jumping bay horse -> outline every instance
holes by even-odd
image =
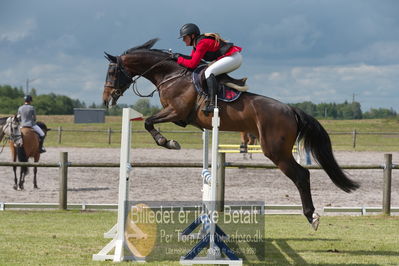
[[[248,92],[244,92],[236,101],[228,103],[218,101],[217,105],[220,109],[220,130],[227,131],[248,132],[256,136],[260,143],[264,155],[274,162],[277,167],[295,184],[300,194],[304,215],[315,231],[319,223],[319,215],[315,212],[310,189],[310,172],[295,161],[292,152],[296,139],[304,139],[304,145],[312,151],[314,157],[325,171],[336,186],[346,192],[354,191],[359,187],[358,183],[349,179],[339,166],[334,158],[330,139],[328,134],[318,121],[301,110],[278,101],[274,99]],[[206,116],[201,110],[204,104],[204,97],[197,92],[193,85],[191,76],[192,71],[178,64],[171,59],[170,52],[161,50],[151,49],[158,39],[153,39],[140,46],[128,50],[120,56],[113,56],[106,53],[106,57],[110,61],[103,93],[104,106],[115,105],[120,96],[133,84],[133,89],[138,95],[142,96],[134,86],[137,79],[143,77],[152,82],[156,87],[163,109],[145,120],[145,127],[158,145],[170,149],[180,149],[180,145],[175,140],[167,140],[153,125],[159,123],[172,122],[182,126],[190,124],[202,129],[211,129],[211,122],[212,116]]]
[[[26,127],[20,128],[19,122],[15,115],[14,117],[10,117],[9,121],[2,128],[9,126],[10,138],[9,144],[10,148],[13,162],[19,161],[20,162],[28,162],[29,158],[33,158],[35,162],[39,162],[40,156],[39,141],[39,137],[37,133],[31,128]],[[14,178],[14,184],[13,188],[16,190],[23,190],[24,188],[25,177],[28,173],[28,166],[21,166],[19,182],[17,176],[17,166],[13,166]],[[37,183],[37,168],[35,165],[34,170],[33,186],[36,190],[38,188]],[[37,125],[42,129],[45,134],[50,130],[43,122],[37,122]],[[20,140],[22,137],[22,145],[17,144]]]

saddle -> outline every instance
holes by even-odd
[[[219,87],[217,95],[218,95],[218,99],[226,102],[230,102],[234,101],[240,97],[241,93],[247,91],[249,87],[245,83],[248,78],[236,79],[232,78],[232,77],[225,73],[217,76],[216,77]],[[198,93],[208,95],[206,81],[204,73],[208,65],[204,64],[199,66],[193,71],[192,75],[192,79],[196,89]]]

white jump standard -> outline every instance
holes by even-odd
[[[104,237],[109,238],[113,238],[99,253],[92,256],[92,259],[97,261],[112,260],[115,262],[120,262],[126,260],[130,260],[142,262],[146,262],[143,257],[137,257],[133,254],[125,255],[127,248],[125,235],[126,219],[128,211],[129,174],[132,169],[130,160],[131,142],[131,121],[134,119],[143,117],[142,114],[130,108],[123,108],[121,142],[120,161],[119,182],[118,205],[118,213],[117,224],[108,232],[104,234]],[[138,238],[142,238],[144,234],[137,226],[136,229]],[[108,254],[114,249],[115,249],[114,254]]]
[[[218,193],[218,188],[222,188],[218,174],[218,150],[218,142],[220,121],[219,114],[219,109],[215,106],[212,122],[212,156],[211,173],[209,173],[208,166],[208,133],[205,129],[203,136],[204,145],[203,154],[203,169],[202,173],[203,181],[203,214],[199,217],[181,233],[181,237],[192,235],[192,233],[198,226],[202,225],[200,232],[195,236],[201,240],[184,256],[180,258],[180,263],[184,265],[201,264],[217,264],[238,265],[242,265],[242,259],[238,258],[235,254],[223,241],[227,236],[215,222],[214,218],[219,208],[224,206],[215,206],[221,202],[220,197],[220,193]],[[206,257],[196,257],[206,246],[208,248]],[[221,258],[222,253],[228,258]]]

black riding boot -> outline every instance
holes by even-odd
[[[46,151],[43,146],[44,138],[46,137],[39,137],[39,147],[40,153],[42,153],[46,152]]]
[[[217,85],[216,76],[215,78],[214,74],[211,74],[206,80],[208,88],[208,98],[206,102],[206,106],[202,110],[207,116],[209,113],[213,113],[215,106],[215,96],[218,90]]]

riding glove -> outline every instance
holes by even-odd
[[[172,53],[171,55],[171,59],[177,61],[180,56],[183,56],[179,53]]]

